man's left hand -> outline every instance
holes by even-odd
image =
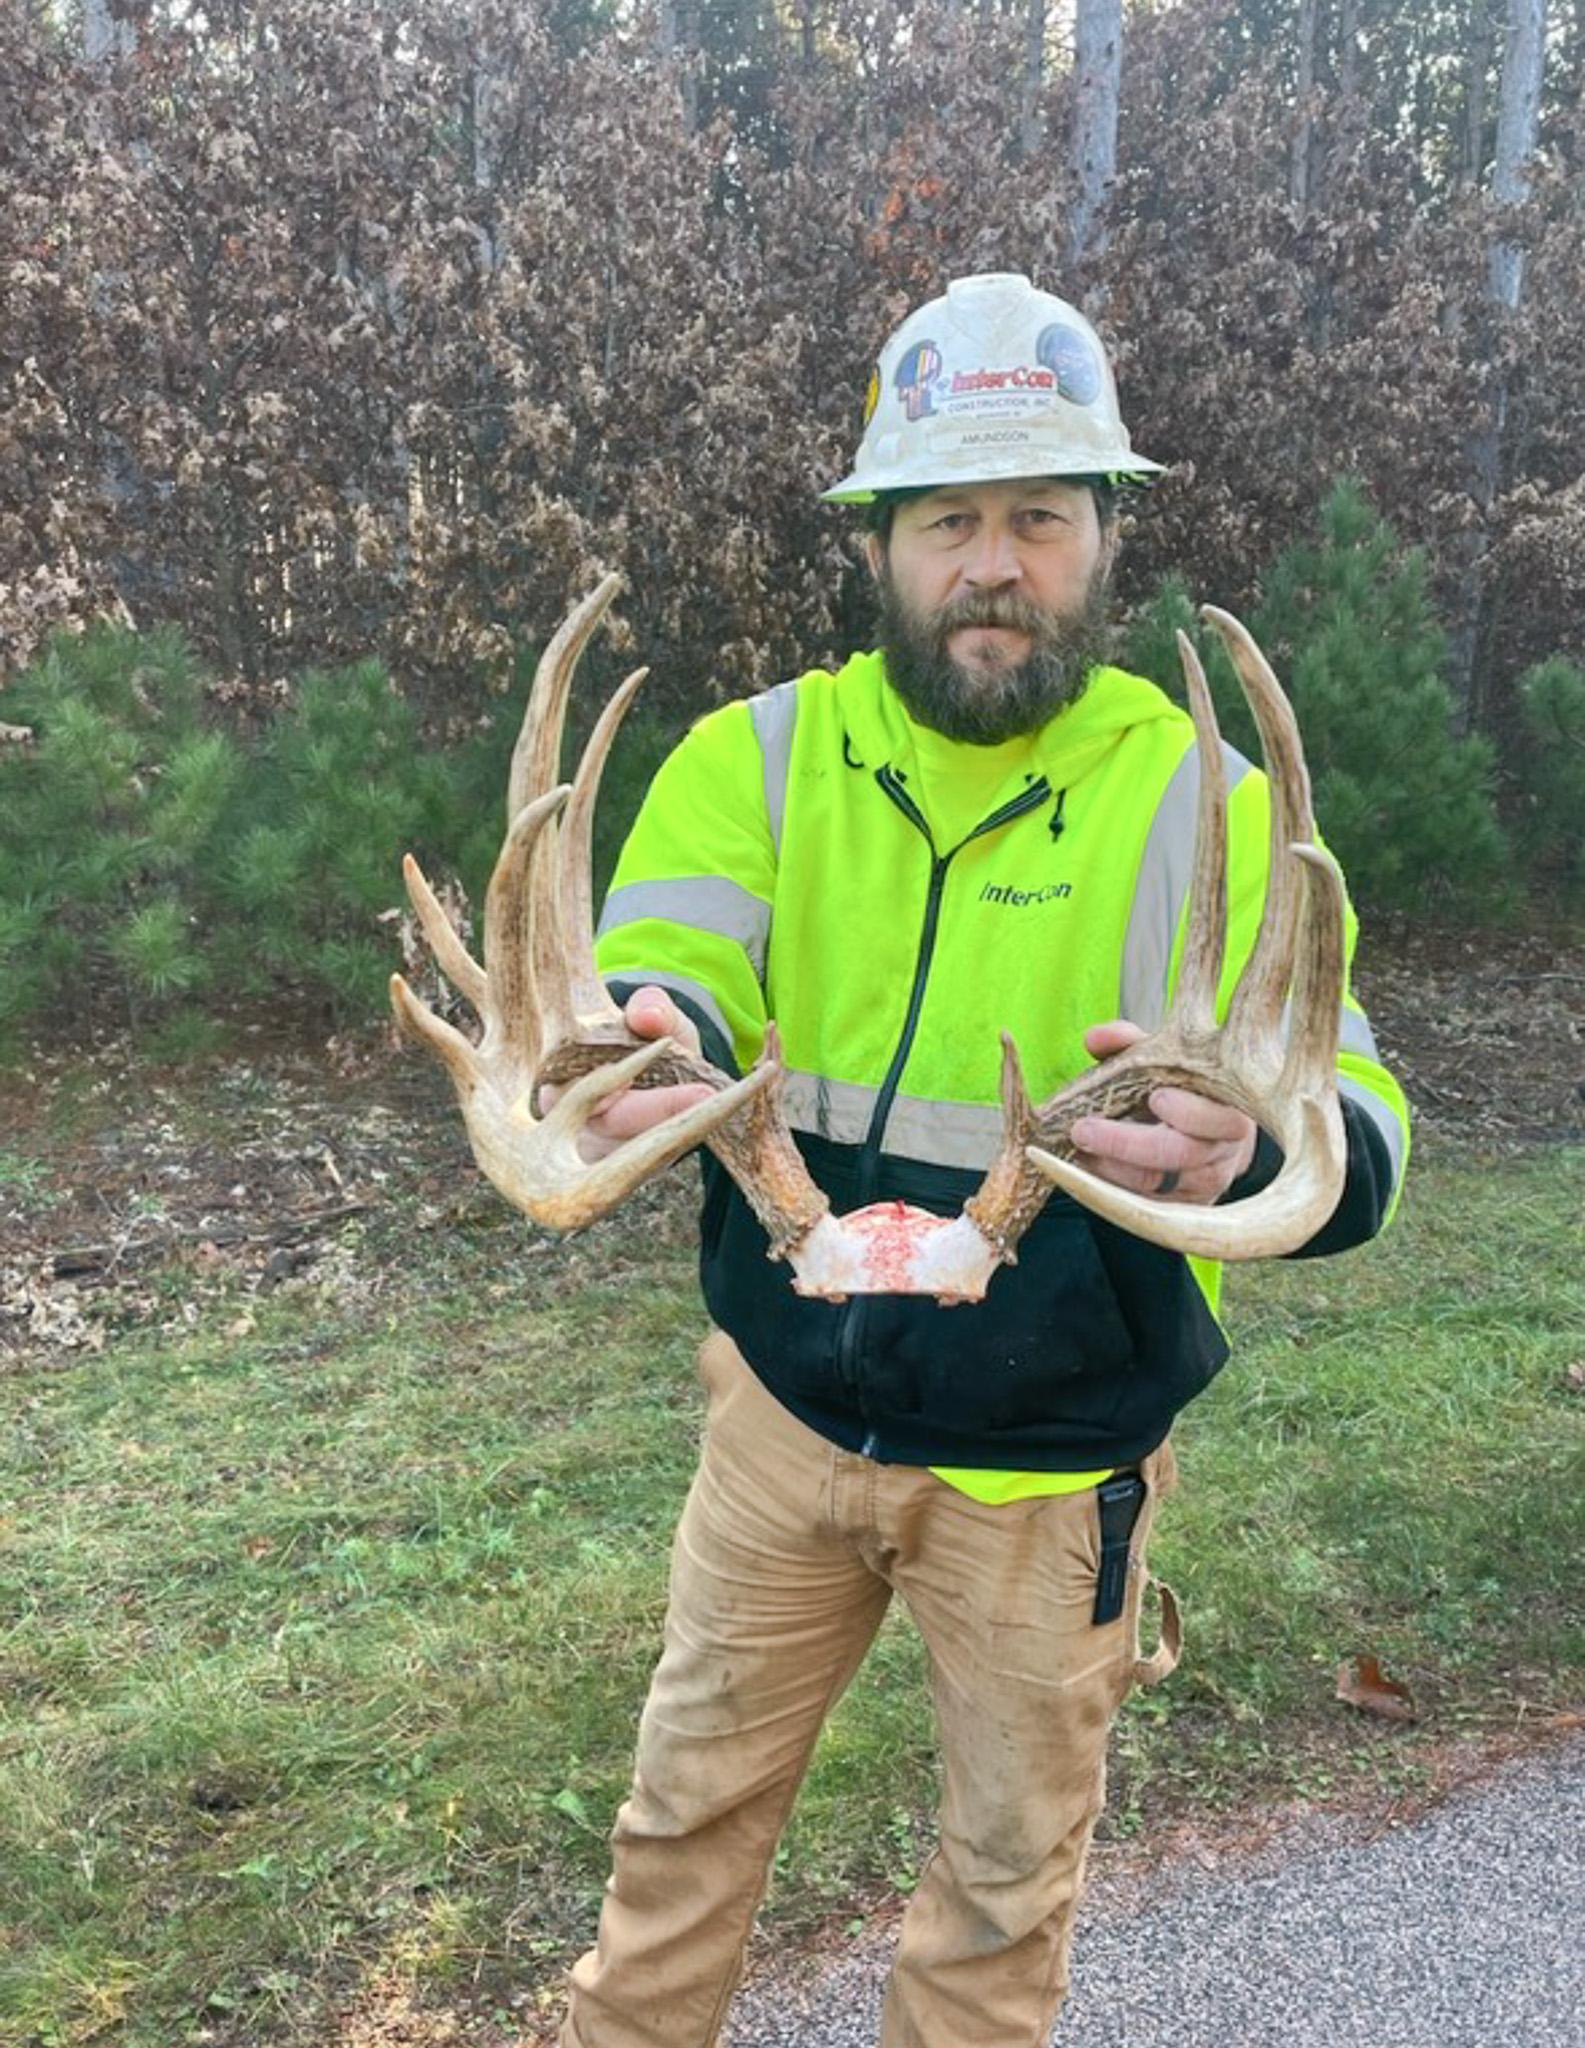
[[[1122,1187],[1176,1202],[1207,1205],[1216,1202],[1252,1162],[1258,1133],[1255,1122],[1238,1109],[1183,1089],[1163,1087],[1152,1092],[1147,1103],[1156,1123],[1085,1116],[1069,1132],[1081,1167]],[[1099,1061],[1123,1050],[1145,1035],[1139,1025],[1117,1021],[1092,1027],[1085,1035],[1086,1049]]]

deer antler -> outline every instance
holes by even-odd
[[[1201,663],[1187,636],[1177,635],[1200,755],[1201,780],[1189,917],[1175,999],[1160,1028],[1031,1108],[1012,1041],[1004,1038],[1003,1151],[965,1212],[1006,1258],[1054,1182],[1095,1212],[1154,1242],[1188,1253],[1233,1260],[1277,1255],[1294,1249],[1327,1222],[1342,1192],[1347,1154],[1335,1079],[1344,977],[1344,902],[1341,875],[1331,856],[1316,844],[1308,776],[1293,710],[1254,640],[1233,616],[1208,605],[1202,612],[1227,647],[1260,731],[1271,791],[1269,882],[1259,933],[1220,1027],[1215,1012],[1226,926],[1226,794],[1218,729]],[[1243,1110],[1278,1142],[1285,1157],[1269,1187],[1237,1203],[1217,1206],[1170,1204],[1119,1187],[1079,1168],[1067,1134],[1081,1117],[1139,1115],[1153,1089],[1178,1086]],[[1285,1041],[1282,1017],[1291,986],[1292,1029]]]
[[[611,1209],[646,1178],[681,1156],[775,1085],[780,1071],[774,1056],[737,1082],[665,1039],[642,1041],[629,1032],[596,971],[593,956],[589,838],[595,792],[615,730],[647,672],[639,669],[623,682],[594,729],[571,787],[556,784],[567,698],[576,661],[622,584],[613,574],[575,609],[543,652],[513,759],[509,789],[509,826],[486,896],[483,967],[468,954],[411,856],[403,864],[410,900],[441,969],[480,1014],[484,1030],[477,1046],[429,1009],[398,974],[390,988],[399,1023],[441,1058],[451,1074],[476,1159],[488,1178],[515,1206],[554,1228],[576,1229]],[[711,1098],[664,1122],[592,1165],[581,1156],[578,1137],[603,1102],[631,1084],[703,1080],[715,1091]],[[574,1076],[546,1115],[539,1114],[535,1094],[542,1083]]]
[[[1335,864],[1314,842],[1307,776],[1292,711],[1256,646],[1229,614],[1205,610],[1229,648],[1260,728],[1273,791],[1271,878],[1260,934],[1220,1030],[1214,1004],[1225,936],[1226,805],[1219,737],[1203,674],[1190,642],[1179,636],[1203,767],[1191,910],[1176,1001],[1161,1029],[1034,1108],[1011,1039],[1004,1039],[1004,1143],[985,1181],[959,1218],[945,1219],[893,1202],[834,1217],[797,1151],[780,1106],[780,1051],[772,1024],[757,1068],[738,1081],[669,1040],[641,1041],[629,1031],[594,967],[589,832],[600,774],[614,734],[646,671],[627,677],[598,721],[571,786],[556,784],[567,700],[576,661],[621,585],[612,575],[570,615],[542,656],[511,767],[508,832],[487,893],[483,967],[470,957],[412,859],[403,864],[411,900],[440,967],[483,1018],[478,1046],[431,1012],[398,975],[391,982],[397,1018],[449,1067],[478,1164],[509,1201],[552,1228],[575,1229],[609,1210],[642,1181],[702,1141],[723,1161],[768,1233],[770,1256],[791,1261],[797,1291],[832,1299],[863,1292],[929,1292],[945,1302],[977,1300],[1057,1183],[1098,1213],[1171,1248],[1236,1259],[1292,1250],[1326,1220],[1341,1190],[1345,1152],[1334,1075],[1343,980],[1342,890]],[[1253,1200],[1215,1209],[1162,1203],[1121,1190],[1078,1169],[1066,1134],[1081,1116],[1135,1114],[1159,1085],[1180,1085],[1241,1108],[1275,1136],[1286,1157],[1275,1182]],[[601,1104],[624,1088],[688,1081],[709,1085],[711,1098],[632,1139],[594,1165],[582,1159],[578,1138]],[[1295,1028],[1285,1049],[1280,1014],[1291,979]],[[564,1090],[541,1115],[540,1088]]]

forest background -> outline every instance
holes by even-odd
[[[0,945],[13,1027],[73,986],[113,990],[135,1016],[259,972],[311,985],[338,1016],[379,1001],[400,846],[480,888],[525,661],[605,567],[629,581],[618,645],[595,654],[595,700],[625,653],[653,665],[624,811],[664,742],[701,709],[862,645],[871,627],[851,518],[816,501],[846,465],[878,340],[953,273],[1018,268],[1084,306],[1109,339],[1135,444],[1170,468],[1130,517],[1120,588],[1129,657],[1169,681],[1172,625],[1207,598],[1248,616],[1295,693],[1316,772],[1321,820],[1367,901],[1553,911],[1585,874],[1585,324],[1585,0],[1191,0],[1151,5],[839,0],[671,0],[643,15],[594,0],[250,0],[250,5],[31,0],[0,15],[0,678],[6,678]],[[252,959],[226,960],[218,927],[251,920]],[[109,619],[121,637],[51,641]]]

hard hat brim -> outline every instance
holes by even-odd
[[[921,491],[958,486],[1046,478],[1100,480],[1121,487],[1150,488],[1166,470],[1166,466],[1131,453],[1125,462],[1114,467],[1091,461],[1067,466],[1059,461],[1044,460],[1005,469],[989,469],[971,476],[955,470],[944,470],[938,475],[920,475],[917,470],[893,478],[855,471],[834,486],[819,493],[820,501],[835,504],[867,504],[892,491]]]

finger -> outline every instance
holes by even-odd
[[[1146,1035],[1142,1027],[1129,1021],[1119,1019],[1108,1021],[1089,1027],[1084,1034],[1085,1047],[1091,1057],[1100,1060],[1110,1057],[1136,1043]]]
[[[1154,1090],[1149,1099],[1150,1110],[1161,1122],[1187,1135],[1214,1143],[1237,1142],[1242,1139],[1252,1121],[1245,1112],[1233,1106],[1184,1089],[1165,1087]]]
[[[1177,1184],[1169,1176],[1122,1165],[1102,1157],[1078,1153],[1075,1162],[1096,1178],[1136,1194],[1167,1199],[1179,1199]]]
[[[676,1035],[676,1027],[680,1014],[670,996],[660,987],[646,986],[634,992],[624,1006],[624,1020],[635,1035],[647,1038]]]
[[[612,1100],[599,1116],[590,1120],[588,1130],[614,1142],[621,1142],[649,1130],[659,1123],[709,1098],[715,1092],[705,1084],[687,1083],[653,1088],[632,1088]]]
[[[1195,1141],[1163,1124],[1089,1117],[1076,1121],[1069,1134],[1070,1140],[1080,1152],[1119,1167],[1131,1169],[1151,1182],[1167,1171],[1182,1172],[1203,1158],[1203,1148]]]

